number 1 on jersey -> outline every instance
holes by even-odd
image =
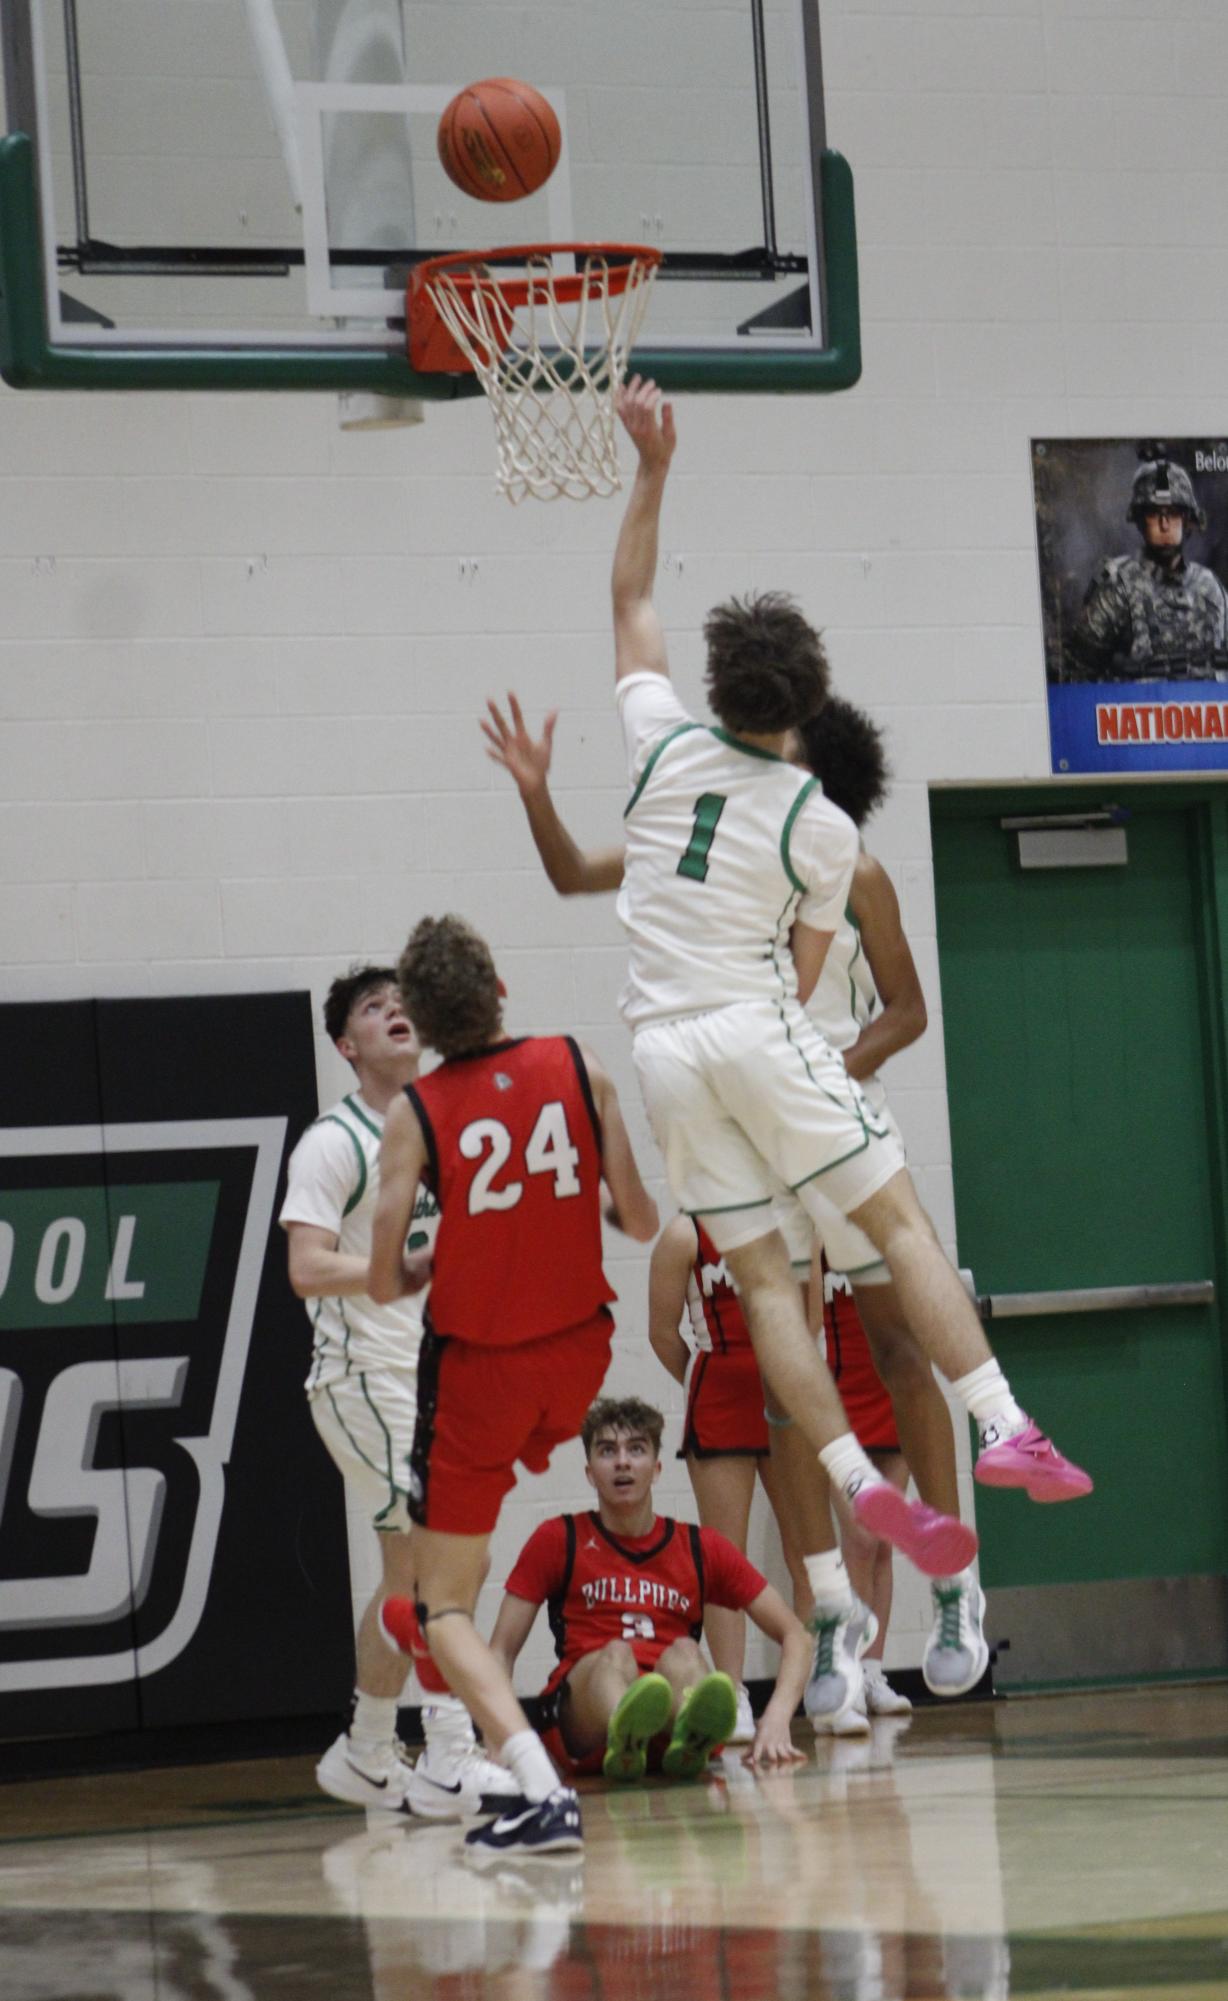
[[[708,856],[718,823],[726,803],[725,795],[706,793],[697,799],[694,810],[694,822],[690,841],[677,866],[677,874],[699,881],[705,880],[708,873]]]

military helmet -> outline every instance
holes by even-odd
[[[1145,512],[1162,510],[1179,511],[1200,530],[1206,527],[1206,516],[1198,503],[1189,473],[1177,462],[1162,458],[1145,460],[1139,467],[1134,478],[1127,520],[1140,526]]]

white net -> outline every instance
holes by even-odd
[[[589,250],[576,257],[577,270],[556,274],[553,250],[526,251],[514,277],[480,261],[448,261],[431,268],[425,288],[439,316],[472,365],[489,400],[496,424],[498,486],[514,504],[528,497],[581,499],[616,492],[620,486],[614,400],[642,322],[660,254],[651,249],[620,245],[619,249]]]

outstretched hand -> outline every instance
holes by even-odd
[[[517,696],[509,691],[508,700],[511,717],[510,726],[494,700],[488,700],[489,720],[480,718],[480,726],[488,742],[487,755],[508,772],[524,797],[538,790],[546,783],[551,762],[553,737],[558,711],[551,711],[544,719],[542,737],[535,741],[529,734]]]
[[[636,447],[643,471],[666,472],[677,444],[672,404],[664,400],[661,391],[653,381],[641,379],[637,374],[620,388],[616,397],[616,408],[623,425]]]

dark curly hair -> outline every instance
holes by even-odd
[[[440,918],[423,918],[414,929],[398,961],[397,974],[404,1006],[422,1041],[446,1058],[475,1051],[491,1041],[501,1025],[501,1002],[498,977],[489,948],[476,931],[460,917],[451,913]]]
[[[721,724],[733,732],[769,734],[802,724],[817,712],[827,696],[831,674],[821,640],[789,594],[771,591],[733,599],[712,609],[703,625],[708,654],[706,683],[711,706]]]
[[[581,1431],[581,1438],[586,1458],[591,1457],[593,1444],[600,1433],[610,1431],[646,1436],[659,1457],[664,1424],[663,1413],[635,1396],[619,1399],[606,1397],[596,1400],[587,1411]]]
[[[864,711],[836,695],[830,696],[820,713],[798,728],[800,760],[820,779],[825,795],[861,827],[887,796],[891,774],[885,754],[883,732]]]
[[[344,1034],[349,1017],[357,1003],[370,992],[383,987],[397,985],[397,973],[394,968],[357,963],[351,966],[346,974],[334,980],[324,1002],[323,1019],[326,1032],[334,1043]]]

